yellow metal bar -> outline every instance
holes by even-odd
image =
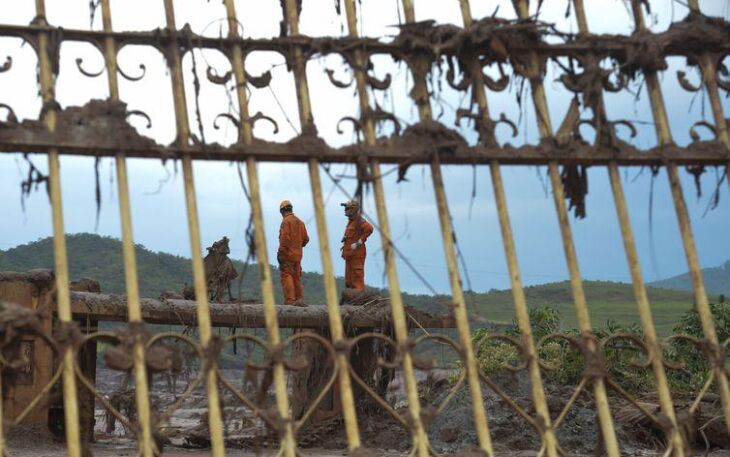
[[[516,315],[527,354],[536,413],[544,423],[543,441],[547,455],[552,457],[558,455],[558,444],[552,424],[543,386],[534,341],[532,337],[528,311],[519,275],[511,274],[513,281],[519,287],[512,289],[515,300]],[[560,224],[562,240],[571,277],[571,286],[578,316],[584,319],[583,323],[590,326],[585,300],[567,213],[564,203],[563,191],[556,161],[551,161],[548,166],[554,193],[554,198]],[[539,65],[536,53],[531,53],[527,68],[533,101],[537,115],[540,138],[552,138],[552,127],[542,80],[539,76]],[[513,3],[520,20],[529,18],[528,0],[518,0]],[[596,402],[602,424],[602,433],[608,429],[603,425],[607,418],[610,422],[610,412],[600,408],[600,403]],[[507,256],[511,271],[517,269],[514,247],[511,247],[511,252]],[[514,242],[510,238],[506,237],[502,228],[505,241],[505,249]],[[609,441],[614,439],[609,433]]]
[[[247,172],[251,194],[251,201],[254,225],[254,239],[258,261],[262,273],[261,282],[262,293],[264,304],[265,320],[269,341],[273,345],[280,344],[280,336],[277,322],[272,278],[268,259],[261,204],[256,161],[250,158],[247,162]],[[236,91],[239,105],[240,121],[239,141],[249,145],[253,140],[252,126],[249,121],[248,102],[245,85],[246,83],[242,50],[238,44],[234,44],[230,57],[236,84]],[[291,419],[286,387],[286,374],[281,363],[277,363],[273,370],[278,412],[285,421],[284,438],[281,443],[282,450],[287,457],[293,457],[296,453],[296,442],[293,429],[293,423]],[[233,0],[225,0],[229,29],[229,37],[239,37],[237,16]],[[340,319],[337,315],[337,321],[341,335],[342,331]],[[337,364],[341,368],[342,360],[338,354]],[[326,227],[324,236],[320,232],[320,239],[324,239],[326,244]],[[331,330],[334,338],[336,330],[334,325]],[[350,398],[352,402],[351,388],[348,383]],[[323,215],[317,214],[319,230],[319,219]],[[330,309],[331,325],[333,317]],[[339,384],[343,385],[342,376]],[[359,446],[359,436],[356,441]]]
[[[452,294],[454,306],[454,314],[460,341],[463,350],[467,381],[471,395],[474,418],[480,448],[489,455],[493,455],[493,448],[487,420],[479,375],[479,371],[471,339],[471,334],[463,291],[455,251],[453,230],[438,157],[435,157],[431,165],[431,171],[434,191],[438,209],[439,221]],[[432,116],[430,104],[430,98],[417,100],[420,120],[430,120]],[[407,23],[415,22],[415,11],[411,0],[401,0]],[[426,90],[426,82],[424,78],[414,78],[414,86],[422,85],[422,91]],[[549,424],[549,416],[546,423]]]
[[[705,336],[710,343],[718,345],[718,339],[704,284],[693,235],[676,163],[670,162],[666,167],[674,204],[694,292],[695,303]],[[730,140],[718,90],[714,64],[708,52],[700,55],[700,64],[704,82],[708,92],[715,119],[715,126],[719,140],[730,150]],[[660,145],[668,145],[673,143],[664,101],[656,72],[644,72],[655,122],[657,137]],[[730,433],[730,384],[724,370],[724,362],[715,367],[715,375],[724,410],[726,426]],[[640,2],[632,0],[632,9],[637,30],[646,29]],[[696,13],[700,12],[697,0],[689,0],[690,10]]]
[[[336,344],[341,343],[345,338],[339,306],[336,284],[332,261],[320,179],[319,162],[316,158],[310,158],[309,163],[309,171],[318,237],[320,245],[320,251],[332,341]],[[339,393],[341,398],[346,434],[348,441],[348,449],[353,450],[359,448],[361,443],[347,357],[344,352],[339,352],[336,359],[339,376]],[[293,69],[296,86],[300,121],[303,132],[309,131],[308,127],[313,125],[313,119],[306,70],[307,61],[303,58],[301,48],[295,47],[293,52],[294,58]],[[291,30],[290,35],[295,36],[299,35],[299,18],[295,0],[286,0],[286,12]]]
[[[555,206],[557,211],[565,255],[570,277],[570,281],[579,328],[583,334],[592,334],[592,327],[589,312],[580,274],[568,213],[565,204],[565,198],[563,186],[558,171],[556,162],[550,162],[549,170]],[[612,456],[621,455],[615,432],[606,390],[604,379],[596,377],[593,381],[593,391],[603,437],[603,441],[607,455]],[[589,34],[583,0],[574,0],[574,4],[580,34]],[[539,118],[549,120],[549,113],[546,109],[546,99],[534,100],[542,111]],[[590,338],[587,342],[587,348],[591,353],[597,350],[596,344]]]
[[[719,343],[715,328],[715,323],[711,312],[695,245],[690,222],[676,166],[672,166],[669,170],[671,187],[684,248],[688,263],[695,296],[695,301],[705,337],[715,346]],[[699,59],[702,77],[710,100],[718,138],[724,145],[726,149],[730,151],[730,138],[725,118],[717,82],[717,72],[716,63],[708,52],[703,52]],[[715,375],[724,410],[726,426],[730,434],[730,383],[722,364],[715,364]],[[696,13],[700,13],[699,0],[689,0],[690,10]],[[725,177],[730,187],[730,174]],[[730,164],[729,162],[726,173],[730,173]]]
[[[125,281],[127,296],[129,322],[142,322],[135,251],[133,239],[126,159],[122,153],[118,153],[115,158],[116,164],[122,234]],[[140,454],[144,457],[154,457],[156,446],[153,441],[149,398],[147,372],[145,361],[145,343],[141,341],[136,341],[133,347],[133,355],[135,386],[135,395],[138,419],[141,431],[141,440],[139,444]],[[104,40],[104,50],[110,96],[110,100],[119,101],[119,92],[117,76],[117,68],[116,47],[113,38],[108,36]],[[112,18],[109,0],[101,0],[103,27],[105,32],[112,32]]]
[[[328,314],[332,339],[335,344],[344,342],[345,338],[337,295],[336,285],[328,239],[328,233],[326,224],[318,161],[312,158],[309,163],[309,170],[315,210],[318,238],[320,242],[320,252],[324,274],[325,288],[328,310]],[[347,353],[339,352],[336,361],[339,373],[339,388],[348,443],[348,449],[353,450],[359,448],[361,444],[351,380],[348,367]]]
[[[182,164],[192,262],[194,288],[197,304],[197,316],[201,342],[204,347],[208,346],[212,336],[210,315],[202,253],[199,223],[194,184],[192,159],[187,155],[182,158]],[[188,144],[190,134],[180,50],[174,41],[169,44],[167,52],[169,61],[175,111],[177,132],[177,140],[183,147]],[[213,367],[217,361],[211,360],[212,365],[206,375],[206,388],[208,400],[208,423],[211,442],[211,452],[214,457],[221,457],[225,455],[223,433],[224,427],[221,408],[216,371]],[[166,24],[170,32],[175,32],[175,17],[173,0],[164,0]]]
[[[49,178],[49,187],[52,210],[52,221],[54,237],[54,260],[58,314],[59,320],[63,323],[70,323],[72,319],[70,303],[68,268],[60,180],[58,149],[52,147],[48,152]],[[64,396],[64,416],[68,456],[73,457],[81,457],[81,450],[79,419],[79,409],[76,382],[74,370],[75,360],[74,350],[69,346],[62,354],[63,366],[62,380]],[[49,53],[49,36],[44,32],[38,35],[39,77],[43,103],[46,110],[44,121],[47,129],[52,132],[56,129],[55,88],[55,77],[53,73]],[[36,16],[45,19],[45,0],[36,0]]]
[[[248,158],[246,163],[248,180],[254,224],[254,234],[257,257],[261,273],[261,287],[264,309],[265,324],[267,329],[268,342],[273,348],[281,343],[277,319],[272,276],[268,259],[261,204],[260,193],[256,163],[253,158]],[[285,457],[295,457],[297,453],[292,424],[290,417],[288,394],[286,384],[286,374],[282,362],[276,362],[273,367],[273,379],[278,413],[284,422],[284,435],[281,441],[282,452]]]
[[[402,345],[408,340],[408,329],[396,265],[382,179],[375,179],[373,183],[375,201],[385,265],[391,304],[391,312],[396,340]],[[404,381],[408,402],[408,408],[413,429],[412,433],[416,452],[419,457],[427,457],[429,453],[429,444],[427,432],[421,419],[421,409],[411,352],[405,351],[402,356]],[[355,55],[355,62],[358,68],[354,69],[359,98],[361,117],[364,122],[363,130],[366,144],[371,145],[375,144],[375,129],[371,118],[364,115],[370,111],[370,106],[365,77],[363,56],[358,51]],[[354,0],[345,0],[345,4],[349,35],[354,38],[359,35],[357,24],[357,13]],[[370,165],[373,176],[382,176],[379,161],[373,160]]]

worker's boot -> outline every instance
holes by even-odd
[[[303,298],[300,298],[291,303],[292,306],[305,307],[309,306],[304,302]]]

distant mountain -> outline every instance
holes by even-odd
[[[90,234],[75,234],[66,236],[70,278],[90,277],[99,281],[103,292],[121,294],[125,293],[121,240]],[[190,259],[150,250],[141,245],[136,245],[137,264],[141,296],[153,298],[168,290],[180,292],[186,282],[190,285],[192,276]],[[610,319],[622,324],[630,324],[638,321],[632,286],[624,283],[601,281],[584,281],[584,287],[594,326],[601,327]],[[473,327],[479,326],[486,322],[511,322],[515,316],[511,290],[491,290],[487,292],[466,292],[465,296]],[[53,268],[53,238],[46,238],[0,252],[0,271],[24,271],[36,268]],[[564,327],[571,328],[576,326],[574,306],[569,281],[525,287],[525,295],[530,306],[550,306],[560,310]],[[683,313],[692,307],[693,297],[690,292],[649,287],[648,292],[659,331],[668,332]],[[424,295],[403,293],[403,299],[406,304],[436,314],[446,314],[452,310],[452,297],[445,295]],[[306,302],[312,304],[326,304],[321,274],[308,272],[303,275]],[[259,272],[257,265],[249,265],[242,281],[242,295],[244,299],[261,300]],[[276,303],[282,302],[277,269],[272,267],[275,280]],[[339,290],[345,285],[341,277],[336,279]],[[233,294],[237,296],[238,280],[234,280]],[[722,271],[730,276],[730,268],[727,263]],[[242,262],[235,261],[238,272],[242,271]]]
[[[730,297],[730,261],[726,261],[723,265],[716,267],[702,269],[705,287],[708,293],[712,295],[718,295],[723,294]],[[689,273],[679,275],[658,281],[649,284],[655,287],[685,291],[693,291],[692,284]]]

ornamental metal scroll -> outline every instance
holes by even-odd
[[[512,0],[517,19],[504,19],[495,15],[473,20],[469,0],[459,0],[463,26],[417,22],[412,0],[399,2],[406,19],[393,39],[359,37],[356,0],[336,0],[335,11],[347,21],[345,37],[309,37],[299,33],[300,0],[282,0],[281,35],[263,40],[242,37],[234,0],[215,5],[228,23],[227,36],[209,37],[176,25],[174,0],[164,0],[166,27],[140,32],[114,30],[110,0],[91,2],[92,12],[101,7],[102,31],[57,28],[47,19],[44,0],[36,0],[36,18],[28,25],[0,24],[0,38],[19,38],[31,46],[38,58],[38,83],[43,103],[38,118],[21,120],[0,95],[0,152],[46,153],[49,161],[48,177],[36,170],[27,186],[47,184],[52,207],[56,282],[56,335],[45,333],[32,315],[0,314],[3,338],[1,360],[3,382],[13,382],[8,373],[28,360],[13,358],[21,335],[35,335],[53,348],[59,363],[50,380],[11,425],[42,404],[54,383],[62,382],[67,454],[78,457],[85,451],[80,429],[78,390],[90,391],[107,411],[137,437],[141,456],[151,457],[165,451],[161,431],[182,403],[202,389],[206,398],[207,441],[214,456],[225,456],[226,391],[266,426],[285,457],[295,457],[314,410],[328,396],[337,396],[342,406],[341,429],[349,452],[370,455],[358,412],[358,389],[404,430],[411,456],[437,454],[429,431],[461,395],[468,396],[476,453],[493,456],[495,445],[490,409],[498,401],[531,430],[543,456],[567,455],[561,432],[578,401],[588,395],[599,422],[598,447],[611,457],[622,454],[614,418],[626,404],[658,430],[667,455],[688,455],[695,432],[705,433],[709,423],[691,425],[701,402],[716,387],[721,414],[711,420],[730,428],[730,384],[727,367],[727,343],[719,340],[700,269],[678,171],[680,165],[699,175],[706,166],[729,168],[730,138],[720,96],[730,90],[725,58],[730,54],[730,23],[701,14],[697,0],[688,0],[689,15],[660,33],[647,30],[645,17],[650,1],[630,0],[635,32],[629,35],[593,34],[589,32],[583,0],[569,0],[569,16],[578,23],[578,33],[565,33],[531,15],[529,0]],[[115,157],[118,181],[129,323],[117,332],[82,335],[72,324],[59,169],[60,153]],[[197,308],[199,341],[178,333],[151,334],[142,321],[132,230],[126,162],[127,157],[178,159],[182,162]],[[520,398],[480,364],[471,332],[441,168],[452,163],[489,166],[514,301],[517,333],[490,335],[480,342],[511,347],[517,361],[505,368],[527,383],[527,394]],[[223,339],[213,334],[203,268],[192,160],[228,160],[246,164],[253,228],[251,239],[260,267],[266,339],[240,334]],[[284,340],[279,330],[264,229],[257,164],[260,160],[308,163],[329,316],[328,337],[300,332]],[[402,299],[379,164],[398,163],[402,179],[411,163],[430,165],[452,294],[457,338],[433,335],[411,339]],[[372,185],[388,284],[391,332],[347,335],[340,317],[319,173],[329,163],[356,163],[360,180]],[[578,334],[558,333],[536,339],[522,285],[500,167],[507,164],[547,165],[579,324]],[[676,335],[662,341],[657,335],[639,263],[618,166],[666,167],[693,287],[702,336]],[[569,211],[584,217],[588,166],[607,168],[640,318],[640,333],[594,335],[571,232]],[[147,114],[126,105],[119,93],[118,76],[135,83],[148,75],[146,63],[138,63],[136,72],[121,67],[116,56],[125,46],[141,46],[158,50],[165,58],[172,88],[177,136],[168,146],[140,133],[127,122],[133,114],[153,122]],[[252,75],[245,68],[246,57],[259,50],[280,54],[294,77],[301,134],[284,144],[254,137],[255,121],[266,120],[279,132],[273,113],[248,113],[251,91],[271,89],[274,72]],[[335,89],[357,90],[360,112],[340,119],[336,130],[347,120],[357,134],[355,143],[333,148],[318,136],[307,80],[307,62],[329,54],[341,55],[349,80],[342,81],[331,68],[323,71]],[[706,91],[713,117],[692,125],[689,146],[675,144],[658,78],[667,68],[666,58],[680,56],[702,76],[695,83],[685,70],[675,75],[683,91]],[[89,68],[80,57],[74,61],[81,77],[107,77],[110,97],[79,107],[60,107],[54,87],[60,71],[60,46],[67,42],[89,43],[104,56],[104,68]],[[107,352],[112,367],[128,373],[134,385],[135,418],[128,417],[104,397],[82,371],[78,359],[81,347],[102,340],[113,344]],[[635,137],[638,128],[629,120],[608,118],[603,93],[626,92],[629,81],[645,80],[659,145],[644,150],[618,137],[617,128],[624,127]],[[497,142],[496,128],[502,123],[517,137],[521,128],[504,114],[490,114],[489,97],[513,84],[527,84],[536,115],[540,142],[517,147]],[[329,376],[300,417],[293,417],[287,375],[307,367],[306,361],[288,358],[288,347],[307,341],[325,351]],[[379,368],[400,370],[407,404],[398,410],[356,372],[354,346],[370,340],[389,347],[390,360],[377,360]],[[195,354],[199,368],[177,400],[160,411],[151,406],[149,390],[157,374],[174,366],[162,340],[175,340]],[[259,346],[266,362],[250,358],[246,366],[266,373],[260,392],[273,394],[273,403],[258,402],[228,379],[218,365],[224,346],[244,341]],[[689,344],[707,363],[706,379],[684,412],[676,406],[666,372],[685,366],[665,356],[666,346]],[[381,80],[375,72],[377,56],[388,56],[408,68],[413,84],[409,94],[420,120],[409,126],[370,97],[376,91],[387,91],[394,80],[389,68]],[[419,357],[418,348],[428,342],[448,346],[461,368],[439,401],[432,403],[422,399],[416,374],[436,368]],[[239,110],[215,116],[214,127],[224,118],[237,127],[237,141],[228,146],[206,141],[198,101],[202,84],[221,85]],[[471,99],[469,105],[454,113],[457,125],[472,123],[477,142],[471,145],[460,132],[434,119],[435,87],[443,82]],[[583,366],[565,403],[556,409],[547,379],[561,366],[544,355],[550,350],[573,351]],[[558,81],[574,97],[566,116],[555,124],[550,117],[544,84],[549,63],[556,64]],[[617,368],[643,370],[656,386],[657,398],[654,408],[624,387]],[[232,68],[225,73],[206,63],[204,80],[198,77],[196,51],[220,50]],[[181,59],[192,56],[194,101],[188,102]],[[14,70],[14,55],[1,49],[0,81]],[[587,141],[580,133],[585,125],[594,129],[595,141]],[[377,128],[386,122],[394,127],[390,136]],[[625,358],[625,349],[643,354],[643,358]],[[191,129],[188,105],[198,117]],[[537,1],[538,10],[556,3]],[[500,77],[489,76],[489,68],[497,68]],[[702,141],[700,131],[710,132],[711,138]]]

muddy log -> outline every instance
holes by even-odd
[[[126,296],[120,295],[71,291],[71,300],[74,319],[88,319],[102,321],[127,321],[127,309]],[[174,324],[193,326],[197,324],[195,301],[178,299],[159,300],[143,298],[141,302],[143,320],[147,323]],[[209,308],[213,327],[260,328],[265,327],[263,308],[263,304],[211,303]],[[305,307],[286,305],[278,305],[277,310],[279,326],[283,328],[326,328],[329,324],[326,305],[312,305]],[[379,328],[383,321],[383,313],[373,313],[363,312],[362,307],[354,306],[341,306],[341,312],[345,326],[356,328]],[[455,324],[452,316],[435,316],[410,308],[407,313],[424,328],[454,328]]]

